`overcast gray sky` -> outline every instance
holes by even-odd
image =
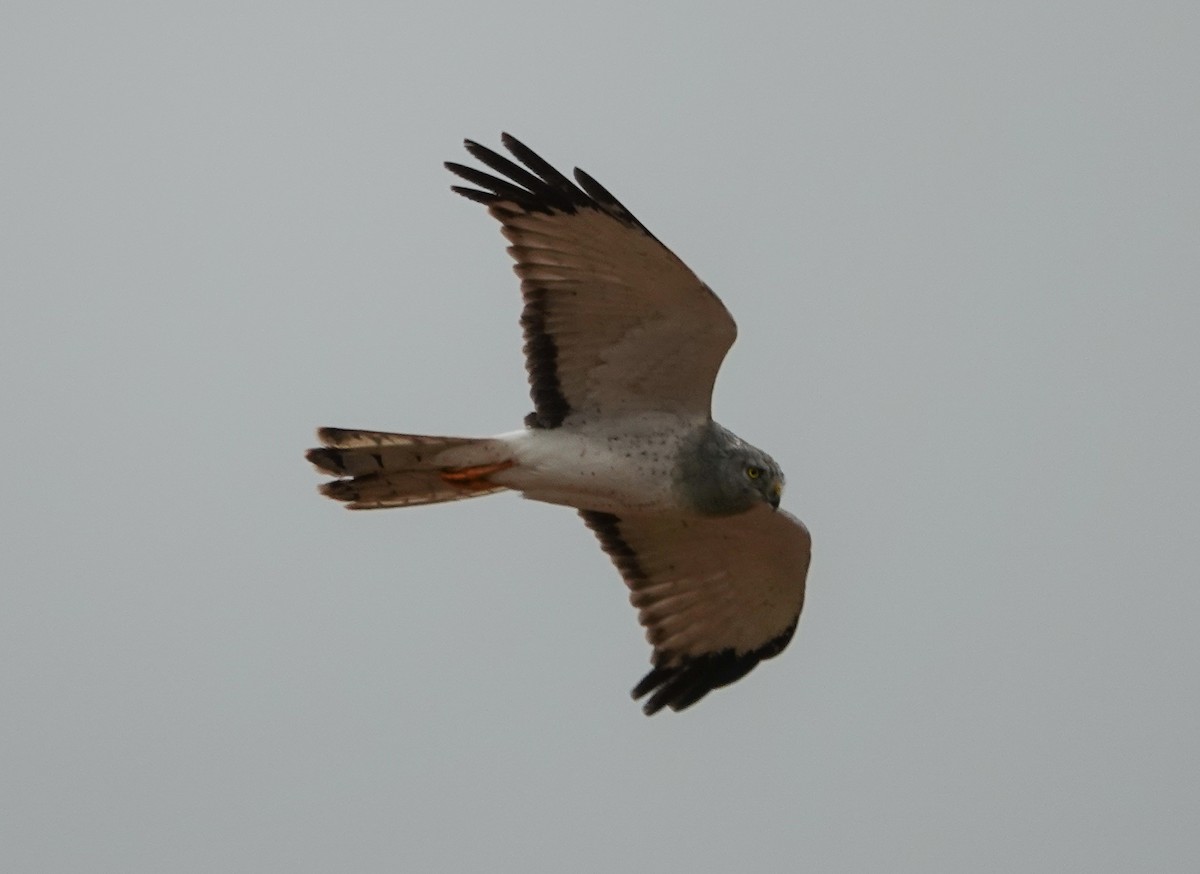
[[[1200,575],[1197,570],[1200,415],[1200,6],[1194,3],[743,3],[53,4],[9,2],[0,10],[0,274],[0,396],[5,483],[0,495],[0,867],[7,871],[218,872],[438,871],[1195,872],[1200,864]],[[529,408],[520,353],[518,292],[497,230],[479,208],[451,195],[440,161],[461,158],[464,135],[492,145],[509,129],[563,169],[579,164],[610,188],[721,295],[741,327],[714,398],[717,419],[775,455],[790,478],[784,504],[809,524],[816,542],[807,609],[789,651],[688,712],[645,719],[627,693],[647,668],[648,651],[617,573],[573,513],[507,496],[418,510],[352,514],[321,498],[302,454],[318,424],[480,436],[516,428]]]

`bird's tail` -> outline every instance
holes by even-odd
[[[493,475],[514,465],[509,448],[501,441],[488,438],[440,437],[321,427],[316,434],[324,446],[308,450],[306,456],[320,471],[340,477],[319,487],[322,494],[347,503],[348,509],[371,509],[420,505],[470,498],[506,490],[488,479]]]

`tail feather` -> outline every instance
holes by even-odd
[[[317,433],[324,446],[307,452],[308,459],[324,472],[342,476],[356,476],[360,474],[412,469],[427,469],[440,466],[439,458],[448,450],[479,445],[489,441],[458,437],[436,437],[331,428],[320,428]]]
[[[348,509],[357,510],[413,506],[453,501],[490,494],[506,490],[502,485],[487,489],[467,489],[446,482],[435,471],[387,474],[370,474],[349,479],[340,479],[322,484],[318,489],[326,496],[346,503]]]
[[[326,496],[347,503],[349,509],[369,509],[410,506],[457,500],[503,491],[506,487],[492,484],[486,477],[513,465],[507,448],[501,441],[485,438],[441,437],[331,428],[321,428],[317,433],[324,446],[308,450],[305,457],[321,471],[341,478],[323,484],[318,488]]]

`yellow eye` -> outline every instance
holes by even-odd
[[[751,466],[746,468],[745,472],[749,479],[757,479],[762,475],[762,471],[759,467]]]

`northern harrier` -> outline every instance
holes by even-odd
[[[713,421],[710,400],[718,368],[736,336],[735,323],[717,296],[600,184],[577,168],[572,182],[514,137],[503,135],[502,142],[519,164],[468,139],[466,150],[493,173],[449,162],[445,167],[476,187],[453,186],[454,191],[487,207],[507,238],[524,299],[521,321],[533,409],[521,430],[488,438],[439,437],[329,428],[317,431],[323,446],[306,454],[321,471],[340,477],[321,486],[322,493],[357,509],[415,506],[517,490],[527,498],[576,508],[621,573],[653,650],[652,669],[631,692],[649,716],[665,707],[682,710],[786,648],[798,624],[810,555],[810,536],[800,521],[778,508],[785,478],[773,459]]]

